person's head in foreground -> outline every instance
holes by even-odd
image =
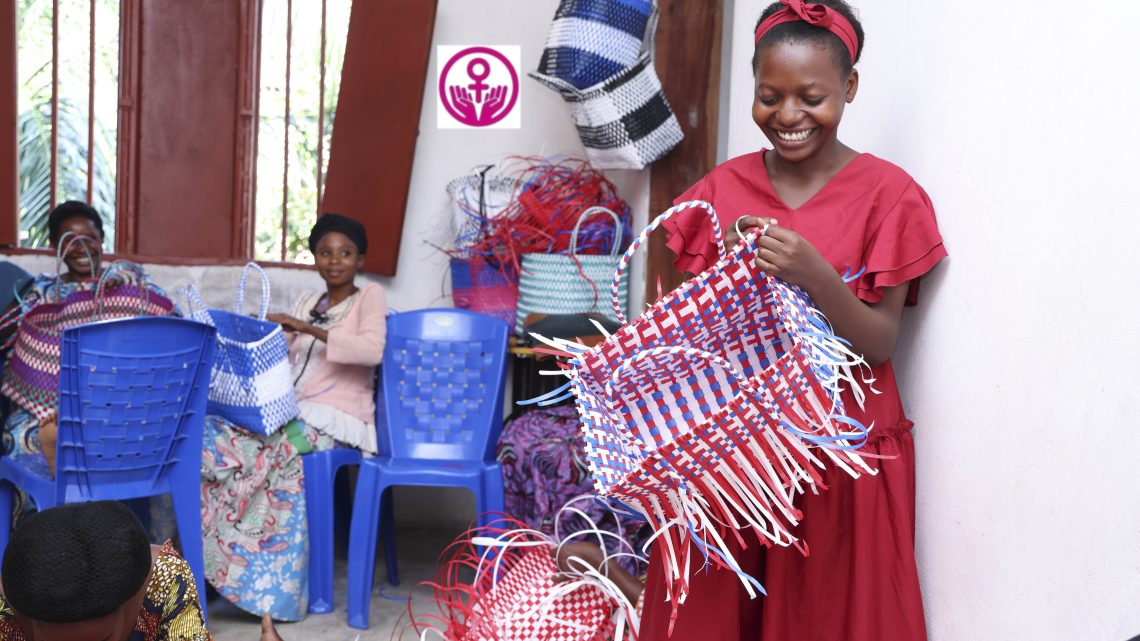
[[[13,535],[4,553],[0,577],[4,598],[13,610],[11,620],[28,639],[39,641],[120,641],[130,637],[142,606],[154,559],[151,547],[141,525],[128,508],[117,502],[103,502],[67,505],[39,512],[25,519]]]

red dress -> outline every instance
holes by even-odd
[[[914,453],[910,422],[904,415],[890,361],[872,369],[878,395],[868,393],[862,412],[848,391],[843,398],[850,415],[874,429],[864,451],[896,457],[874,461],[880,473],[855,480],[836,468],[823,473],[830,490],[798,499],[804,518],[796,533],[811,549],[807,558],[793,548],[763,549],[754,544],[735,558],[766,586],[768,597],[750,601],[734,573],[717,569],[693,573],[688,600],[679,609],[672,638],[684,641],[926,641],[925,625],[914,551]],[[917,302],[918,279],[946,255],[929,198],[918,184],[899,167],[866,153],[855,158],[799,209],[789,209],[770,184],[762,151],[733,159],[716,168],[675,201],[706,200],[715,207],[722,227],[727,230],[743,215],[773,217],[808,240],[839,273],[866,271],[849,285],[862,301],[880,302],[883,288],[910,282],[907,304]],[[705,210],[692,209],[665,223],[669,247],[677,254],[676,267],[695,274],[701,272],[717,258]],[[661,641],[666,639],[672,605],[664,602],[665,586],[658,558],[650,566],[640,640]]]

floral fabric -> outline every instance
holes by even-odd
[[[267,437],[248,432],[216,416],[207,416],[202,465],[202,516],[206,579],[224,597],[241,609],[256,615],[268,614],[279,621],[299,621],[306,615],[308,606],[308,535],[302,459],[284,429]],[[333,448],[337,442],[306,425],[304,435],[315,451]]]

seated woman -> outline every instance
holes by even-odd
[[[149,544],[146,533],[130,510],[118,502],[104,501],[60,506],[29,516],[14,533],[5,551],[0,576],[0,639],[7,641],[60,641],[78,639],[96,639],[113,641],[207,641],[212,638],[207,632],[192,570],[169,542],[160,548]]]
[[[377,283],[358,287],[354,282],[368,244],[362,224],[342,216],[327,213],[316,223],[308,240],[326,291],[301,296],[292,315],[276,314],[268,318],[286,328],[301,418],[268,438],[253,434],[218,417],[208,417],[203,462],[203,518],[207,580],[226,598],[247,612],[284,621],[302,620],[308,609],[308,557],[306,512],[301,454],[342,446],[356,447],[368,453],[376,453],[374,414],[374,372],[384,353],[387,308],[383,290]]]
[[[104,272],[102,243],[104,239],[102,221],[97,211],[88,204],[76,201],[68,201],[58,205],[49,212],[48,221],[49,240],[52,247],[59,249],[62,241],[64,253],[61,258],[66,270],[58,275],[54,273],[37,275],[20,295],[26,304],[60,300],[77,291],[95,288]],[[40,438],[41,422],[29,412],[13,403],[3,429],[2,454],[23,459],[26,466],[46,470],[55,462],[46,460]],[[13,524],[30,509],[23,492],[16,492]],[[142,272],[143,285],[160,295],[167,296],[150,278],[148,274]],[[138,277],[128,272],[123,272],[112,277],[119,282],[133,281]],[[49,451],[53,451],[53,437],[50,429],[45,436]]]

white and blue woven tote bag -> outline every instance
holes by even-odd
[[[184,290],[190,300],[191,315],[194,319],[214,326],[217,331],[217,344],[206,413],[223,417],[238,427],[262,435],[271,435],[299,414],[288,356],[288,347],[284,333],[280,325],[266,321],[270,294],[269,279],[260,267],[251,261],[243,270],[234,311],[206,309],[193,285]],[[262,286],[259,312],[257,318],[242,314],[248,273],[252,268],[261,275]]]
[[[529,314],[559,314],[596,313],[619,321],[607,296],[609,288],[620,259],[619,253],[623,236],[622,223],[617,214],[604,207],[596,206],[589,208],[580,215],[571,235],[568,254],[527,253],[522,255],[515,333],[522,336],[524,321]],[[584,220],[598,214],[609,215],[614,221],[615,236],[609,255],[583,255],[577,253],[578,234]],[[623,310],[628,310],[628,278],[623,275],[618,288],[619,304]]]

